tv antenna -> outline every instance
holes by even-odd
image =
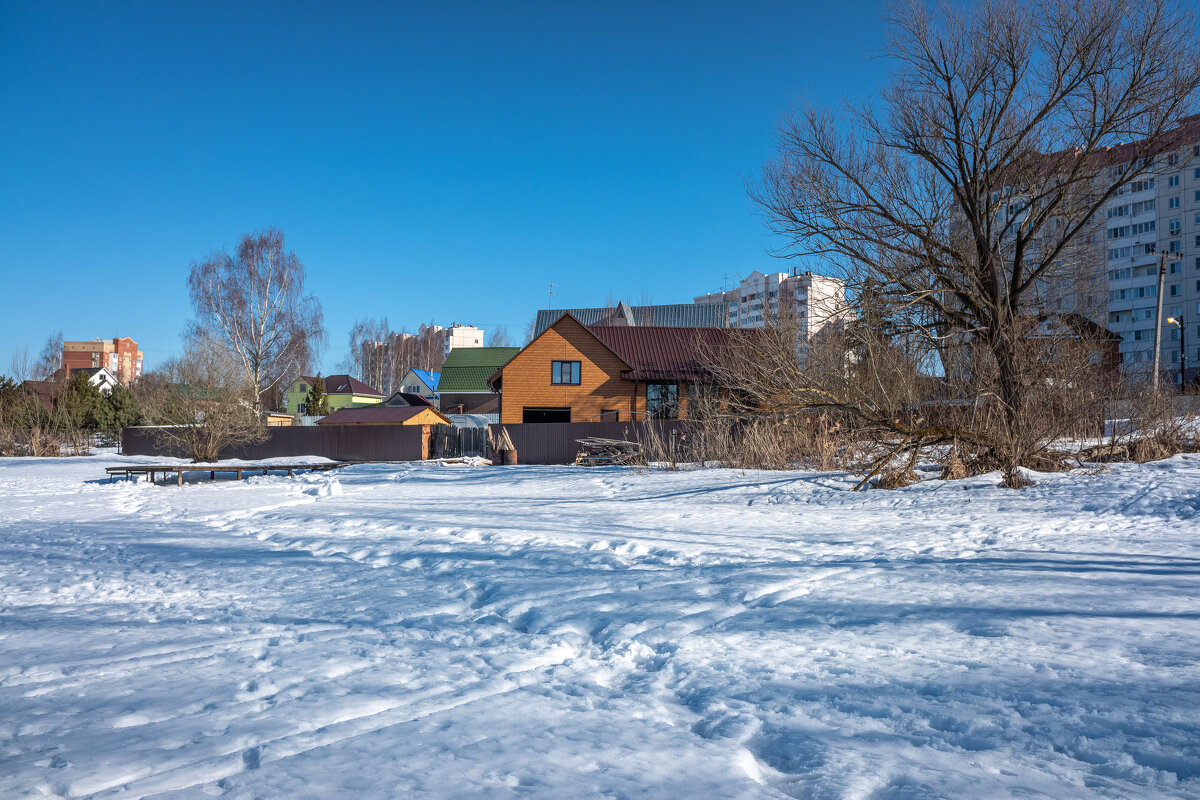
[[[548,304],[547,308],[550,309],[552,308],[552,298],[559,293],[554,291],[555,282],[550,282],[548,292],[547,290],[548,298]]]

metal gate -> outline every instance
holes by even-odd
[[[485,457],[487,453],[487,437],[488,429],[484,427],[461,427],[446,425],[435,425],[433,429],[431,439],[431,458]]]

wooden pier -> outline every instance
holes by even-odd
[[[283,464],[243,464],[229,465],[181,464],[147,464],[105,468],[111,484],[116,477],[121,477],[126,480],[137,480],[139,476],[145,476],[149,482],[155,482],[158,475],[176,474],[176,484],[182,486],[184,472],[208,472],[211,480],[215,480],[216,473],[234,473],[238,480],[253,474],[285,473],[288,477],[299,471],[320,472],[341,468],[357,462],[347,461],[331,462]]]

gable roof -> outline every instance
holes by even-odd
[[[509,362],[523,348],[517,347],[482,347],[478,348],[454,348],[447,356],[441,371],[437,387],[438,393],[464,393],[481,392],[492,393],[487,381],[495,372]]]
[[[413,368],[409,370],[430,389],[436,391],[438,387],[440,373],[427,370]]]
[[[383,405],[390,407],[432,407],[432,404],[423,396],[419,394],[396,391],[385,400]]]
[[[382,393],[359,380],[347,374],[334,374],[323,377],[326,395],[340,394],[369,395],[379,397],[383,397]],[[316,376],[302,376],[298,379],[305,382],[311,386],[316,381]]]
[[[699,327],[621,326],[585,326],[569,312],[562,312],[551,327],[555,327],[567,318],[576,323],[629,367],[621,372],[622,379],[637,381],[706,381],[712,377],[706,363],[735,338],[744,338],[762,335],[758,330]],[[502,368],[489,377],[493,385],[502,375]]]
[[[600,325],[678,327],[725,327],[724,308],[719,304],[681,304],[630,306],[621,302],[614,308],[542,309],[537,312],[534,331],[535,338],[556,322],[565,312],[586,326]]]
[[[701,381],[711,376],[707,364],[735,336],[755,335],[749,330],[737,330],[702,327],[628,327],[592,326],[587,329],[613,353],[630,365],[631,369],[622,373],[624,379],[642,381],[669,380]]]

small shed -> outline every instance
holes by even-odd
[[[323,417],[316,423],[320,426],[331,425],[422,425],[452,424],[448,417],[430,406],[375,406],[371,407],[339,409]]]

